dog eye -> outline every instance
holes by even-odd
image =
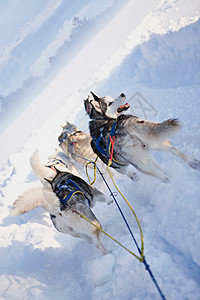
[[[113,102],[110,102],[109,101],[108,106],[112,105]]]

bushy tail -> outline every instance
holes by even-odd
[[[35,174],[40,180],[44,180],[44,178],[51,180],[55,177],[55,171],[52,170],[52,169],[41,164],[41,161],[40,163],[38,152],[34,152],[36,153],[33,153],[30,159],[30,162],[33,170]]]
[[[135,119],[136,124],[133,124],[134,129],[141,141],[143,136],[146,140],[159,141],[163,141],[167,139],[167,140],[175,134],[175,133],[181,126],[180,122],[176,119],[169,119],[160,123],[152,122],[139,119]]]
[[[174,134],[181,126],[180,121],[177,119],[168,119],[168,120],[161,122],[163,123],[158,123],[157,127],[153,130],[154,135],[155,134],[160,134],[162,135],[166,133],[167,136],[170,136]]]
[[[37,207],[42,207],[42,208],[50,213],[57,212],[55,211],[60,209],[60,207],[59,200],[53,192],[51,191],[46,190],[42,188],[33,188],[21,194],[18,198],[13,204],[13,208],[11,212],[10,211],[10,216],[12,216],[22,214],[32,210]]]

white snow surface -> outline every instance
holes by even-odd
[[[182,151],[195,158],[200,159],[200,37],[200,3],[196,0],[139,0],[131,0],[126,2],[113,15],[111,20],[105,24],[57,75],[6,130],[0,137],[1,156],[0,185],[0,221],[0,299],[25,299],[52,300],[56,299],[127,300],[152,300],[161,298],[144,265],[117,244],[105,236],[104,243],[111,253],[103,257],[94,246],[83,241],[58,232],[53,226],[48,214],[39,208],[20,216],[12,217],[8,216],[14,201],[19,195],[30,188],[42,185],[31,170],[29,158],[37,148],[44,162],[59,147],[57,139],[61,129],[60,125],[68,121],[75,124],[82,130],[88,130],[88,119],[85,115],[83,100],[91,90],[100,95],[110,95],[114,97],[123,92],[130,98],[134,93],[139,92],[155,107],[158,112],[153,121],[161,121],[168,118],[179,118],[182,124],[182,128],[173,139],[173,143]],[[191,168],[170,153],[152,153],[166,170],[171,179],[167,184],[149,176],[139,174],[139,182],[132,182],[126,177],[115,173],[114,178],[117,185],[133,207],[141,224],[144,237],[144,252],[147,262],[167,300],[200,300],[200,172]],[[94,213],[101,222],[103,229],[132,251],[138,254],[134,243],[115,204],[108,205],[98,202],[94,208]],[[140,246],[140,234],[135,220],[129,208],[119,193],[117,199]],[[109,193],[102,179],[98,177],[97,187],[110,197]],[[81,169],[81,175],[87,180],[85,170]],[[113,184],[109,179],[109,186],[115,191]]]

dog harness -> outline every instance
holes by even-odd
[[[95,144],[98,151],[105,156],[106,156],[109,162],[112,162],[112,159],[117,165],[121,166],[125,166],[127,164],[123,164],[115,160],[113,156],[114,147],[115,137],[115,132],[117,124],[117,122],[114,122],[114,124],[112,126],[109,137],[107,143],[107,147],[108,148],[104,149],[100,146],[100,142],[102,139],[102,131],[99,136],[96,140]],[[93,138],[94,140],[96,139],[94,138]]]
[[[45,165],[45,166],[50,168],[56,172],[55,166],[58,164],[63,166],[67,167],[66,164],[64,164],[62,160],[55,158],[57,159],[54,159],[50,162]]]
[[[73,180],[69,179],[67,179],[65,183],[61,184],[58,184],[58,186],[56,186],[57,190],[57,192],[61,191],[63,189],[67,191],[65,192],[69,192],[62,198],[59,198],[60,202],[64,205],[67,205],[67,203],[74,195],[78,193],[83,195],[87,200],[88,201],[88,205],[90,208],[90,201],[88,197],[82,192],[80,188]]]
[[[69,137],[76,136],[76,134],[81,132],[82,131],[78,130],[76,131],[75,131],[68,136],[69,133],[66,131],[62,133],[63,135],[62,139],[59,140],[60,143],[65,142],[66,138]]]

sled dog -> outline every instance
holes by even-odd
[[[96,201],[111,203],[105,200],[106,199],[103,193],[87,184],[82,178],[73,174],[68,168],[67,163],[71,164],[67,157],[63,157],[63,153],[52,160],[45,166],[40,162],[38,153],[34,153],[31,158],[31,165],[35,174],[38,176],[41,181],[46,182],[43,187],[33,188],[22,194],[14,203],[10,215],[16,215],[25,213],[32,210],[37,207],[41,207],[49,213],[53,224],[58,231],[86,240],[88,243],[93,244],[99,249],[102,254],[107,254],[108,250],[104,246],[102,242],[102,232],[97,228],[91,224],[74,212],[80,213],[97,226],[101,228],[101,224],[92,211]]]
[[[108,164],[110,152],[110,140],[113,135],[115,139],[113,157],[111,167],[115,168],[119,173],[127,174],[127,166],[132,165],[133,166],[142,173],[157,177],[165,182],[169,182],[169,177],[158,162],[153,157],[150,153],[150,150],[154,150],[170,152],[182,159],[184,161],[191,167],[195,169],[200,169],[200,161],[188,156],[180,151],[171,144],[169,140],[176,132],[181,127],[180,122],[176,119],[169,119],[159,123],[154,122],[142,119],[135,116],[122,113],[130,107],[128,103],[124,104],[126,97],[123,93],[118,97],[113,99],[111,96],[100,97],[91,92],[92,96],[90,94],[84,102],[85,109],[91,120],[89,123],[90,134],[92,138],[91,145],[93,150],[101,159],[106,164]]]
[[[79,166],[83,167],[87,166],[86,165],[89,161],[93,161],[94,162],[96,160],[97,156],[93,151],[91,147],[91,141],[92,139],[89,134],[86,133],[82,131],[78,130],[76,126],[67,122],[58,138],[59,144],[64,153],[69,155],[72,161],[75,161]],[[101,172],[105,175],[103,176],[107,177],[107,171],[105,165],[99,159],[98,163],[98,167],[99,165]],[[94,164],[91,163],[87,165],[90,168],[94,168]],[[113,172],[111,172],[113,177]],[[137,180],[136,175],[135,178]],[[96,180],[98,181],[98,177]],[[97,172],[99,173],[98,169]]]
[[[95,161],[96,157],[91,147],[91,139],[90,135],[82,131],[78,130],[76,126],[67,122],[67,123],[63,128],[61,133],[59,137],[58,136],[59,145],[63,151],[63,152],[67,154],[73,159],[81,166],[85,166],[89,159]]]

